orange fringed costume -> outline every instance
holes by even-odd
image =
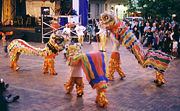
[[[54,68],[55,67],[54,64],[55,64],[54,60],[56,55],[53,53],[48,56],[45,56],[44,59],[44,65],[42,73],[44,73],[42,74],[48,73],[48,68],[51,75],[56,75],[57,74]]]
[[[121,79],[122,79],[126,76],[125,75],[120,66],[121,62],[120,61],[120,56],[119,52],[112,52],[111,58],[109,64],[109,80],[113,80],[114,78],[114,72],[117,71]]]

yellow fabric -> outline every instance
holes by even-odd
[[[106,34],[100,34],[100,43],[101,45],[100,50],[105,51],[106,51],[106,47],[107,43]]]
[[[84,36],[83,35],[79,35],[78,38],[78,42],[81,43],[82,46],[84,40]]]
[[[156,72],[156,80],[154,81],[158,82],[156,83],[160,85],[161,84],[165,84],[164,74],[157,71]]]
[[[17,62],[19,58],[19,54],[16,55],[16,56],[11,62],[9,67],[14,69],[14,71],[17,71],[19,69],[19,65],[18,67]]]
[[[109,79],[109,80],[113,80],[114,78],[114,72],[117,71],[120,77],[123,79],[125,76],[124,72],[123,72],[121,67],[120,66],[120,59],[116,60],[117,59],[112,59],[111,57],[109,64],[109,77],[108,75]]]
[[[42,72],[43,74],[48,73],[48,68],[50,73],[52,75],[56,75],[58,73],[55,72],[54,65],[54,59],[53,58],[47,59],[45,57],[43,71]]]
[[[66,93],[68,93],[68,94],[72,92],[74,86],[76,83],[76,88],[77,96],[82,96],[83,95],[83,91],[84,87],[83,78],[81,77],[70,77],[69,81],[65,84],[64,85],[66,89]]]
[[[107,89],[101,88],[96,88],[97,94],[96,99],[96,103],[101,107],[107,107],[108,103],[108,101],[105,94],[106,90]]]

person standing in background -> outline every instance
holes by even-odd
[[[78,41],[81,45],[82,46],[83,46],[84,36],[84,31],[87,29],[85,27],[81,25],[81,23],[78,24],[80,25],[77,25],[75,29],[78,36]]]

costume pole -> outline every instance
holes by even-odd
[[[99,46],[97,34],[96,37],[98,46],[98,50],[99,50]]]

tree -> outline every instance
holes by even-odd
[[[141,9],[142,14],[144,17],[148,17],[151,16],[152,18],[163,17],[171,17],[173,13],[174,14],[175,14],[179,16],[179,12],[180,2],[177,0],[138,0],[138,5]]]

